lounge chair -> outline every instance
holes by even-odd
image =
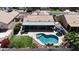
[[[62,36],[62,33],[60,31],[55,34],[58,36]]]

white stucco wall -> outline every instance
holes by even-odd
[[[8,37],[10,40],[13,35],[13,30],[7,30],[6,32],[0,33],[0,43],[3,39],[4,41],[4,38]]]

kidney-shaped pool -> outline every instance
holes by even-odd
[[[58,38],[57,36],[53,35],[48,35],[41,33],[39,34],[38,35],[37,33],[36,38],[46,45],[46,44],[50,43],[57,44],[59,39]]]

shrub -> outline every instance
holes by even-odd
[[[18,34],[18,33],[20,30],[22,24],[20,23],[16,25],[14,29],[14,34]]]
[[[35,48],[35,44],[33,42],[31,37],[27,36],[14,36],[11,40],[9,46],[7,47],[11,48],[15,47],[16,48],[29,48],[27,47],[31,48]]]
[[[15,22],[19,22],[20,20],[20,18],[15,18]]]
[[[2,40],[1,45],[2,48],[7,48],[9,44],[10,43],[9,38],[4,38],[6,39]]]
[[[65,41],[68,41],[69,45],[69,48],[79,48],[79,34],[75,32],[70,32],[66,34],[65,37]]]

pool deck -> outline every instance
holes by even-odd
[[[40,44],[44,46],[45,44],[41,42],[41,41],[36,38],[36,34],[43,33],[47,35],[54,35],[58,37],[59,38],[59,42],[56,44],[54,43],[55,46],[59,46],[63,41],[62,39],[64,35],[59,37],[59,36],[56,35],[57,32],[53,31],[55,32],[29,32],[26,34],[17,34],[20,35],[24,35],[22,36],[26,35],[27,37],[27,35],[31,37]]]

